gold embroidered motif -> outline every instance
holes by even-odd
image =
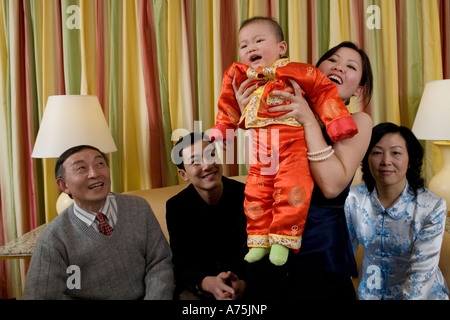
[[[271,93],[270,93],[267,98],[267,105],[272,105],[270,106],[276,105],[280,105],[282,104],[287,100],[283,97],[279,96],[275,96]]]
[[[260,187],[264,187],[264,180],[260,177],[257,181],[257,185]]]
[[[245,212],[246,212],[248,217],[253,220],[257,220],[257,219],[261,218],[264,212],[258,202],[254,201],[249,203],[248,204],[245,208]]]
[[[262,96],[267,85],[263,85],[255,90],[252,97],[243,112],[239,121],[239,124],[245,121],[245,128],[254,128],[277,124],[282,124],[297,127],[303,127],[295,118],[287,118],[282,120],[271,118],[262,118],[258,117],[258,114]],[[277,60],[271,67],[263,68],[261,71],[263,75],[257,70],[250,68],[247,69],[247,78],[254,80],[271,80],[276,81],[276,69],[289,63],[289,59],[287,58]],[[273,96],[269,95],[267,102],[268,105],[274,105],[284,103],[278,98],[274,98]],[[315,78],[315,72],[312,67],[310,72]]]
[[[337,118],[340,114],[340,110],[338,105],[336,101],[334,99],[330,99],[326,101],[325,101],[322,108],[323,113],[326,118],[333,119]]]
[[[252,68],[248,68],[247,73],[247,75],[248,79],[255,80],[259,80],[258,75],[259,74],[256,70]]]
[[[255,121],[253,125],[246,125],[247,128],[254,128],[268,126],[268,125],[281,124],[297,127],[302,127],[295,118],[288,118],[280,120],[279,119],[267,118],[260,118]]]
[[[304,188],[300,185],[298,185],[291,189],[288,196],[288,203],[293,207],[299,207],[303,204],[306,197],[306,193]]]
[[[269,241],[271,245],[275,243],[279,244],[291,249],[300,249],[301,245],[302,237],[300,236],[290,236],[273,234],[269,234]]]
[[[280,59],[276,61],[272,64],[272,67],[276,68],[284,66],[289,63],[289,58],[282,58],[284,59]]]
[[[299,232],[299,227],[296,225],[295,225],[291,227],[291,230],[292,236],[297,236]]]
[[[263,247],[268,248],[270,247],[269,236],[267,235],[248,235],[247,243],[248,247]]]
[[[307,70],[306,75],[311,78],[315,79],[316,77],[316,72],[314,68],[310,67],[308,67]]]
[[[247,180],[247,184],[252,185],[257,185],[259,187],[264,187],[264,181],[262,177],[254,175],[250,175]]]
[[[280,203],[281,199],[281,191],[282,191],[281,189],[277,189],[276,193],[275,194],[274,199],[275,201],[273,202],[277,204]]]
[[[276,68],[273,67],[263,68],[263,72],[267,80],[276,80],[275,73]]]

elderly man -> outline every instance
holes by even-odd
[[[177,295],[181,299],[205,299],[232,300],[242,298],[245,292],[246,286],[245,277],[247,265],[243,258],[248,251],[246,243],[246,220],[243,207],[245,184],[222,176],[223,172],[222,165],[216,161],[214,145],[200,131],[180,138],[172,151],[179,173],[183,180],[190,182],[189,186],[166,202],[166,218],[170,239],[170,243],[174,257],[174,266],[177,288]]]
[[[73,198],[74,204],[70,206],[51,222],[38,239],[30,264],[23,296],[24,299],[173,299],[174,281],[171,250],[149,205],[145,200],[138,197],[110,192],[111,181],[107,157],[102,152],[91,146],[77,146],[66,151],[59,158],[55,166],[56,182],[59,188]]]

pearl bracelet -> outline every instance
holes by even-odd
[[[323,157],[312,157],[308,155],[307,158],[310,161],[315,161],[317,162],[325,160],[331,157],[334,153],[335,152],[334,149],[331,149],[331,152],[325,156]]]
[[[332,149],[332,147],[330,144],[329,146],[325,148],[322,150],[315,152],[306,152],[307,156],[314,156],[325,153],[326,152]]]

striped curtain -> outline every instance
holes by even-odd
[[[272,16],[279,21],[285,33],[291,60],[314,64],[326,50],[344,40],[354,41],[368,53],[374,72],[374,97],[367,111],[376,123],[387,121],[412,127],[425,82],[450,77],[450,0],[134,0],[0,0],[0,246],[53,219],[56,215],[55,203],[59,194],[53,174],[55,159],[32,159],[31,154],[48,96],[63,94],[93,94],[98,96],[119,151],[111,154],[112,189],[116,192],[153,188],[176,184],[180,182],[170,155],[177,134],[200,128],[203,132],[213,126],[223,72],[232,62],[238,60],[237,31],[243,19],[257,15]],[[20,298],[29,260],[0,260],[0,298]],[[425,177],[427,181],[442,164],[433,144],[426,142]],[[245,165],[226,165],[226,175],[246,174]],[[357,101],[350,105],[350,111],[361,110]],[[235,156],[239,159],[243,156],[236,151]]]

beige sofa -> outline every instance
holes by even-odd
[[[127,194],[131,194],[139,196],[147,200],[150,204],[155,214],[168,241],[170,241],[165,220],[166,202],[167,200],[185,188],[188,184],[184,184],[180,185],[172,186],[162,188],[158,188],[146,190],[140,190],[125,192]],[[440,262],[439,266],[447,282],[450,287],[450,233],[445,231],[441,252]],[[359,268],[362,258],[362,248],[360,247],[356,255],[356,260]],[[246,176],[239,176],[230,178],[246,183]],[[357,278],[353,279],[355,288],[357,285]]]

